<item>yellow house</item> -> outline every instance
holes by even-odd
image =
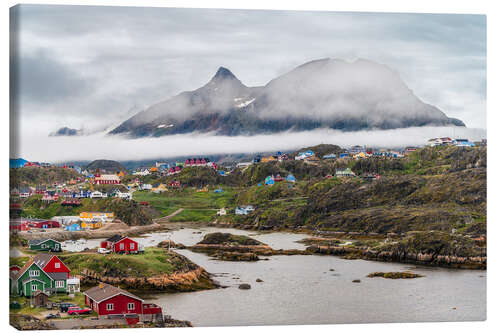
[[[165,184],[161,183],[159,184],[154,184],[152,190],[152,191],[156,193],[160,193],[168,190],[167,186]]]
[[[158,172],[158,168],[156,167],[151,167],[150,170],[150,172]]]
[[[363,152],[361,152],[353,156],[356,158],[365,158],[367,157],[365,153]]]
[[[89,221],[87,222],[83,222],[81,223],[81,227],[85,229],[98,229],[102,227],[103,225],[101,221]]]
[[[208,192],[209,188],[208,190],[208,186],[206,186],[200,189],[195,190],[198,192]]]
[[[123,171],[121,171],[116,175],[121,178],[125,176],[125,172]]]
[[[112,212],[81,212],[79,216],[81,220],[82,219],[86,219],[101,218],[103,217],[106,218],[110,218],[110,219],[114,218],[114,213]]]
[[[261,161],[262,163],[275,161],[276,159],[275,157],[271,156],[265,156],[267,157],[262,157]]]

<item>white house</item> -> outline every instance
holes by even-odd
[[[150,174],[150,170],[146,168],[145,169],[137,170],[134,172],[133,171],[133,175],[145,176]]]
[[[99,191],[93,191],[90,195],[91,198],[103,198],[107,197],[107,194],[103,193]]]
[[[309,157],[314,156],[314,152],[310,150],[306,150],[308,151],[300,152],[299,152],[297,156],[296,155],[295,160],[303,160]]]
[[[66,280],[67,288],[67,290],[69,294],[73,294],[77,292],[80,292],[80,279],[75,277],[71,277]]]
[[[140,184],[139,186],[139,190],[152,190],[152,184]]]
[[[245,168],[253,164],[253,162],[240,162],[242,163],[237,163],[236,167],[241,168]]]
[[[226,209],[224,208],[222,208],[217,211],[217,216],[222,216],[227,214]]]
[[[128,200],[132,199],[130,198],[132,197],[130,192],[119,192],[118,194],[117,192],[117,197],[120,198]]]

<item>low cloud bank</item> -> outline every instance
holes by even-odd
[[[88,136],[66,137],[49,137],[34,133],[21,136],[17,138],[19,150],[12,157],[22,157],[31,161],[62,162],[72,160],[83,160],[110,159],[119,161],[164,158],[186,155],[195,155],[251,153],[270,151],[285,151],[298,149],[323,143],[349,147],[353,145],[362,145],[372,147],[398,148],[413,145],[424,145],[429,138],[446,136],[458,138],[467,138],[472,141],[486,138],[486,130],[457,127],[414,127],[405,129],[344,132],[327,129],[321,129],[303,132],[289,132],[267,135],[227,137],[208,134],[186,134],[153,138],[132,139],[116,136],[107,136],[102,133]]]

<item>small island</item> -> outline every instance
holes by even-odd
[[[424,277],[423,275],[404,271],[406,272],[374,272],[367,275],[367,277],[371,278],[378,277],[382,277],[388,279],[410,279]]]
[[[255,261],[259,260],[259,255],[270,255],[274,253],[270,246],[247,236],[241,235],[235,235],[228,233],[215,232],[205,235],[203,239],[193,246],[189,247],[193,251],[203,252],[219,260],[232,261]]]

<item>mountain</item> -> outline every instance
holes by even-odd
[[[74,129],[67,127],[61,127],[56,131],[49,134],[49,136],[77,136],[82,134],[82,131],[80,130]]]
[[[83,169],[88,170],[94,172],[94,171],[99,170],[102,172],[106,172],[115,173],[121,171],[126,171],[126,169],[123,165],[116,161],[108,160],[95,160],[88,165]]]
[[[228,69],[220,67],[214,77],[205,85],[197,90],[184,92],[172,98],[154,105],[140,112],[111,131],[110,134],[126,134],[133,137],[156,136],[196,132],[214,132],[220,135],[250,135],[291,130],[298,131],[319,128],[331,128],[340,130],[353,131],[365,129],[388,129],[418,126],[444,126],[448,125],[465,126],[460,120],[448,117],[436,107],[423,102],[409,89],[396,72],[386,66],[366,60],[359,60],[352,62],[334,59],[321,59],[306,63],[281,76],[274,79],[262,87],[247,87]]]

